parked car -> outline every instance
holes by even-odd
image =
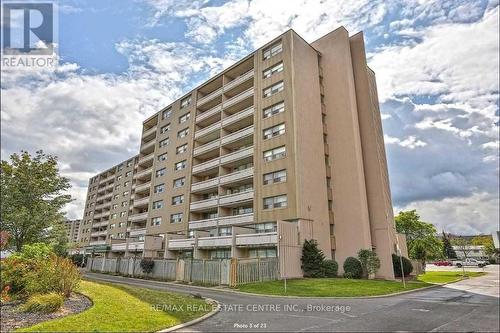
[[[487,265],[487,262],[485,261],[478,260],[471,258],[467,258],[466,260],[462,260],[456,261],[453,263],[459,268],[463,266],[467,267],[468,266],[476,266],[481,268]]]
[[[454,264],[450,261],[442,260],[444,261],[438,261],[434,263],[434,265],[439,266],[451,266]]]

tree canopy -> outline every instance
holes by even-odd
[[[50,242],[57,238],[61,230],[59,226],[64,217],[61,209],[72,200],[70,195],[64,193],[70,188],[69,179],[60,175],[57,163],[57,157],[45,154],[41,151],[37,151],[34,157],[27,152],[23,151],[19,154],[15,153],[10,156],[10,161],[1,161],[0,183],[1,189],[1,203],[0,210],[1,218],[0,225],[2,230],[8,232],[10,236],[9,243],[14,246],[19,252],[23,245],[39,242]]]

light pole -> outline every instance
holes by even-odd
[[[281,247],[282,238],[281,233],[278,238],[278,258],[282,257],[283,263],[284,264],[280,265],[280,270],[283,275],[284,283],[284,287],[285,295],[287,292],[287,282],[285,270],[283,269],[281,269],[285,267],[285,255],[283,251],[281,251],[282,245]]]
[[[402,277],[403,287],[406,288],[404,274],[403,266],[402,255],[399,244],[399,239],[396,245],[397,247],[398,256],[399,255],[401,271]]]

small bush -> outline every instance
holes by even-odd
[[[85,265],[86,259],[85,261],[85,256],[82,254],[74,254],[70,256],[70,258],[74,265],[75,265],[78,267],[82,267]]]
[[[401,267],[400,256],[396,255],[397,254],[392,254],[392,258],[394,273],[395,277],[400,277],[402,276],[401,271]],[[402,257],[404,275],[407,276],[413,271],[413,267],[411,262],[408,258],[404,257]]]
[[[64,298],[61,294],[54,293],[35,295],[29,298],[27,302],[22,306],[22,312],[39,312],[48,313],[57,311],[64,303]]]
[[[336,277],[338,272],[338,263],[334,260],[324,260],[321,265],[322,275],[325,277],[331,278],[332,277]]]
[[[154,267],[154,260],[149,258],[143,258],[140,263],[140,267],[142,268],[143,273],[148,274],[152,272]]]
[[[377,255],[375,251],[372,250],[362,249],[358,251],[358,258],[361,263],[363,271],[363,277],[367,278],[371,275],[375,275],[380,267],[380,260]]]
[[[363,271],[361,263],[357,258],[353,257],[348,257],[344,262],[343,266],[344,272],[344,277],[350,276],[348,278],[360,279],[362,277]]]
[[[67,297],[77,288],[81,279],[81,274],[77,267],[73,263],[69,258],[56,257],[52,260],[55,260],[54,265],[55,263],[55,279],[56,283],[53,289]]]
[[[322,264],[325,258],[324,254],[318,247],[316,240],[305,240],[302,250],[301,263],[301,268],[303,271],[305,277],[319,278],[324,276],[322,268]]]

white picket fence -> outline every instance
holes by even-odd
[[[233,286],[253,282],[275,280],[279,279],[278,262],[278,258],[265,258],[261,259],[215,259],[211,260],[199,259],[154,259],[153,271],[147,275],[147,277],[161,280],[172,281],[176,281],[207,285],[229,285]],[[97,257],[95,258],[89,258],[86,269],[90,271],[136,277],[146,277],[140,266],[141,258],[109,258]]]

